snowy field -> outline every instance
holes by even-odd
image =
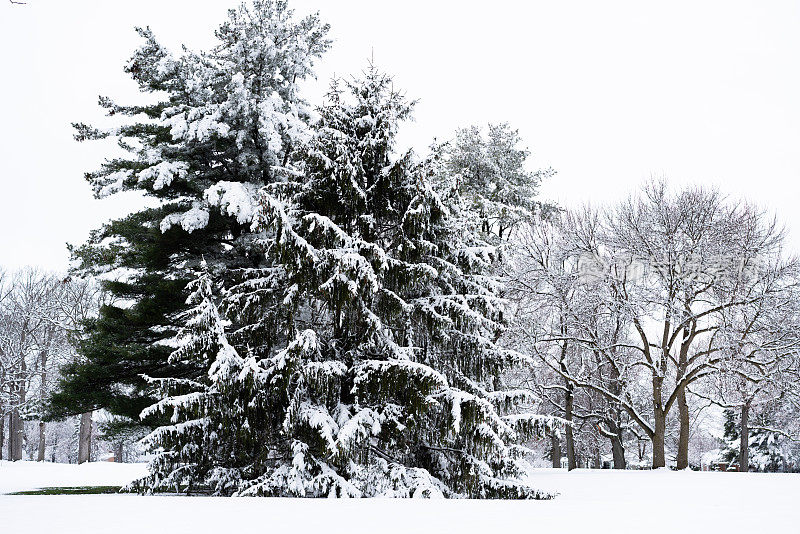
[[[705,533],[800,532],[797,513],[800,502],[800,475],[783,474],[583,470],[572,471],[541,469],[533,474],[538,487],[561,493],[554,501],[453,501],[284,499],[180,497],[168,496],[148,497],[133,495],[0,496],[1,531],[15,534],[62,533],[215,533],[235,531],[247,532],[336,533],[393,533],[592,532]],[[106,463],[68,465],[0,462],[0,493],[53,486],[120,485],[141,474],[144,466]]]

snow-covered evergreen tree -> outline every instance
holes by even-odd
[[[393,90],[391,80],[371,67],[362,79],[335,82],[320,113],[319,131],[308,144],[304,175],[264,187],[257,222],[270,266],[240,271],[226,290],[225,306],[232,322],[229,336],[244,358],[233,382],[227,385],[218,404],[204,413],[192,413],[199,395],[169,398],[151,409],[177,408],[175,422],[153,434],[166,449],[161,464],[177,462],[203,474],[216,491],[241,495],[459,497],[543,498],[547,496],[521,482],[523,449],[517,442],[552,427],[555,420],[515,411],[525,392],[504,390],[500,374],[516,357],[496,344],[503,327],[504,302],[498,295],[500,283],[490,274],[497,248],[483,240],[457,192],[444,199],[434,190],[431,165],[408,154],[393,158],[394,142],[399,122],[410,115],[412,106]],[[166,440],[178,425],[201,427],[217,441],[211,449],[237,447],[212,469],[194,467],[207,459],[199,443]]]
[[[548,214],[554,207],[541,203],[536,197],[538,188],[542,181],[552,176],[555,172],[549,168],[532,171],[527,168],[530,152],[520,146],[521,140],[519,133],[506,123],[489,124],[487,132],[477,126],[458,129],[452,140],[432,146],[437,164],[437,188],[442,189],[456,189],[464,200],[466,208],[474,212],[474,216],[481,222],[481,229],[485,234],[501,241],[508,238],[515,227],[523,221],[531,221],[534,215]]]
[[[498,376],[514,357],[495,343],[502,329],[503,300],[498,297],[499,284],[489,274],[496,250],[469,228],[458,196],[444,200],[433,190],[429,167],[409,154],[392,158],[398,122],[411,114],[411,106],[392,87],[391,80],[371,67],[362,79],[334,84],[321,113],[320,134],[311,142],[304,181],[281,183],[265,190],[261,226],[278,231],[273,253],[284,274],[283,329],[295,335],[286,348],[263,360],[251,360],[252,382],[261,384],[265,400],[278,391],[286,395],[278,406],[284,415],[276,433],[289,440],[282,449],[295,460],[268,472],[248,486],[244,493],[286,494],[288,476],[295,494],[339,493],[361,495],[446,495],[532,497],[541,494],[508,479],[520,475],[512,442],[542,427],[542,419],[528,414],[506,414],[522,394],[499,390]],[[375,477],[391,481],[375,486]]]
[[[786,413],[793,404],[785,399],[760,405],[749,423],[748,454],[748,470],[768,472],[800,471],[800,448],[792,432],[796,426],[796,415]],[[741,415],[735,410],[727,409],[723,412],[725,419],[721,459],[730,464],[740,462]]]

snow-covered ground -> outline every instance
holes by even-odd
[[[61,533],[218,533],[222,532],[363,533],[435,533],[551,532],[676,533],[800,532],[797,515],[800,498],[800,475],[784,474],[648,471],[540,470],[532,475],[539,488],[561,492],[554,501],[453,501],[284,499],[179,497],[146,497],[134,495],[0,496],[2,531],[16,534]],[[144,466],[103,463],[73,466],[28,463],[8,464],[0,463],[0,493],[45,486],[120,485],[141,474]]]

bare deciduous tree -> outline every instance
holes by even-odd
[[[669,415],[676,406],[679,430],[676,467],[687,468],[690,422],[687,387],[719,372],[722,363],[750,362],[755,355],[735,350],[731,338],[719,334],[726,327],[726,317],[735,311],[783,295],[789,288],[784,281],[796,271],[795,263],[780,260],[781,232],[764,213],[746,204],[730,202],[716,191],[690,187],[671,195],[664,182],[652,182],[639,194],[611,209],[566,212],[555,222],[543,224],[523,238],[517,259],[518,270],[513,282],[528,309],[538,309],[544,320],[531,322],[530,352],[567,385],[604,397],[611,409],[622,409],[652,443],[653,467],[666,466],[665,439]],[[607,435],[616,434],[610,425],[600,429]]]

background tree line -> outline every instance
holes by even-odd
[[[106,451],[109,445],[103,443],[98,421],[93,421],[91,411],[69,419],[48,420],[48,407],[50,398],[60,379],[62,367],[79,359],[76,349],[86,321],[95,316],[104,297],[99,285],[91,279],[80,279],[29,268],[13,272],[0,271],[0,459],[18,460],[27,459],[82,463]]]
[[[625,467],[625,447],[647,439],[653,468],[666,466],[668,452],[677,469],[688,468],[693,418],[697,419],[705,401],[737,412],[739,442],[737,460],[742,470],[748,469],[751,409],[776,423],[771,435],[784,445],[784,454],[796,461],[792,422],[775,411],[775,402],[788,409],[796,406],[798,390],[798,262],[783,253],[784,235],[767,213],[747,203],[734,201],[711,189],[693,186],[672,191],[665,181],[654,181],[616,206],[564,211],[528,227],[520,236],[510,279],[518,306],[518,329],[513,341],[532,357],[528,383],[541,395],[550,411],[586,424],[597,438],[607,439],[615,468]],[[576,467],[576,445],[571,429],[564,436],[569,467]]]

